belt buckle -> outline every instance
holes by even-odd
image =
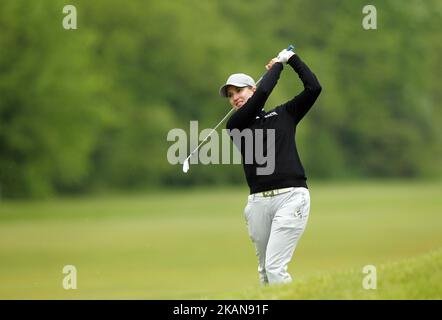
[[[269,190],[271,191],[264,191],[263,194],[264,197],[270,197],[275,195],[274,190]]]

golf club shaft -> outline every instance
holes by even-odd
[[[204,139],[195,149],[195,150],[191,152],[191,153],[186,159],[186,160],[190,158],[195,151],[204,143],[207,139],[218,127],[230,114],[234,109],[232,108],[224,117],[215,127]]]
[[[230,114],[230,113],[235,110],[232,108],[226,115],[204,139],[190,154],[185,160],[185,161],[189,159],[192,155],[192,154],[196,152],[199,148],[218,127]],[[293,50],[294,48],[294,46],[293,45],[289,45],[286,50],[289,51]],[[256,83],[257,86],[263,78],[263,76],[266,74],[264,73],[259,79]]]
[[[204,139],[190,154],[185,160],[188,160],[199,148],[208,138],[208,137],[212,135],[213,133],[218,127],[235,109],[232,108],[224,117],[211,131]],[[260,81],[261,81],[263,77],[261,77],[256,83],[256,85],[258,85]]]

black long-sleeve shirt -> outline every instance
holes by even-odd
[[[274,150],[274,171],[269,174],[257,174],[259,168],[263,169],[267,165],[254,157],[252,161],[245,161],[245,153],[246,147],[243,143],[240,148],[243,162],[243,166],[246,178],[251,194],[259,192],[288,187],[307,187],[305,172],[298,154],[295,141],[296,127],[299,122],[311,108],[321,91],[321,87],[316,77],[296,53],[287,62],[298,75],[304,86],[304,90],[299,94],[289,101],[267,112],[263,110],[265,104],[280,76],[284,66],[280,63],[276,63],[264,76],[252,97],[238,110],[228,120],[226,128],[230,130],[237,129],[241,132],[248,128],[253,132],[253,145],[251,149],[255,150],[255,138],[259,137],[263,144],[264,151],[263,156],[267,156],[267,145],[268,129],[274,129],[275,144],[270,145]],[[258,129],[263,129],[264,136],[255,135]]]

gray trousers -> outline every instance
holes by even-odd
[[[271,284],[290,283],[292,279],[287,269],[297,244],[304,231],[308,220],[310,207],[310,197],[308,189],[301,187],[293,188],[291,191],[269,197],[265,197],[255,194],[248,196],[248,202],[244,212],[249,235],[256,248],[256,254],[258,258],[258,271],[261,284]]]

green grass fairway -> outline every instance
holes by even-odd
[[[101,196],[25,202],[0,201],[0,299],[147,299],[278,298],[345,298],[441,298],[441,284],[442,214],[442,182],[378,182],[328,183],[310,182],[311,210],[309,223],[296,251],[289,269],[295,280],[292,284],[278,288],[263,289],[258,286],[257,264],[253,245],[248,237],[242,212],[246,202],[247,188],[204,189],[180,191],[158,191],[135,195]],[[378,289],[361,293],[362,269],[366,265],[377,265]],[[64,265],[74,265],[77,269],[78,290],[65,290],[62,286]],[[428,281],[424,281],[422,276],[413,277],[414,270],[428,270]]]
[[[351,270],[344,272],[326,272],[301,280],[297,279],[291,283],[283,286],[265,287],[258,290],[253,290],[237,295],[235,299],[263,299],[267,300],[300,299],[381,299],[385,300],[392,299],[442,299],[442,248],[413,258],[405,259],[399,262],[378,265],[376,269],[376,286],[368,289],[363,287],[363,280],[367,273],[363,274],[362,270]],[[224,299],[222,295],[217,299]]]

